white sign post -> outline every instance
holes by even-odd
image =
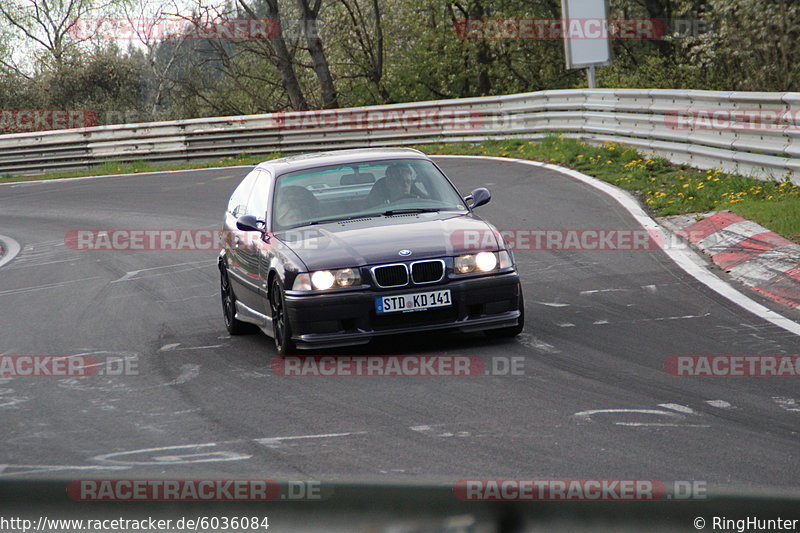
[[[612,63],[608,16],[608,0],[562,0],[562,8],[563,30],[567,69],[589,68],[587,72],[589,88],[595,88],[595,67],[604,66]]]

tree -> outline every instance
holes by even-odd
[[[103,5],[94,0],[3,0],[0,4],[0,17],[8,26],[29,43],[34,43],[43,48],[56,64],[61,62],[71,45],[91,39],[92,35],[71,35],[79,22],[90,15],[113,6],[117,0],[108,0]]]
[[[300,23],[313,64],[313,69],[318,80],[322,98],[323,108],[334,108],[338,107],[337,95],[322,41],[317,30],[319,26],[318,20],[322,6],[322,0],[296,0],[300,11]]]

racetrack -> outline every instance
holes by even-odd
[[[527,327],[515,340],[491,341],[480,335],[430,335],[383,340],[366,346],[322,352],[342,355],[451,354],[480,356],[490,368],[493,358],[524,357],[523,375],[434,378],[280,377],[269,371],[274,352],[271,339],[263,335],[229,338],[223,326],[214,251],[78,251],[64,245],[68,230],[118,228],[219,229],[226,201],[246,170],[229,168],[138,176],[0,185],[0,233],[20,243],[22,251],[0,270],[0,355],[75,355],[126,357],[137,364],[136,374],[79,378],[23,377],[0,379],[0,417],[4,422],[0,477],[123,476],[137,478],[215,477],[395,481],[451,481],[475,477],[698,480],[717,488],[799,488],[800,395],[796,378],[678,378],[663,371],[665,358],[680,355],[800,355],[800,338],[742,309],[690,277],[661,251],[518,251],[517,259],[525,288]],[[501,229],[637,229],[636,221],[609,196],[557,172],[513,163],[448,158],[437,161],[463,193],[487,184],[495,198],[478,212]],[[594,410],[648,410],[644,412],[585,413]]]

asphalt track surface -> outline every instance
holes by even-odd
[[[72,229],[134,228],[139,229],[219,229],[227,199],[246,171],[240,168],[0,186],[0,233],[21,243],[21,253],[0,269],[0,355],[70,355],[83,353],[136,360],[136,374],[79,378],[23,377],[0,379],[0,478],[245,478],[444,482],[470,478],[644,479],[701,481],[723,489],[800,489],[800,395],[796,378],[678,378],[664,372],[664,359],[677,355],[800,355],[800,338],[729,302],[682,271],[662,251],[521,251],[516,254],[524,285],[527,320],[525,332],[514,340],[492,341],[479,334],[409,336],[321,353],[345,355],[477,355],[487,364],[521,357],[523,375],[487,375],[465,378],[289,378],[272,374],[273,342],[262,334],[230,338],[223,327],[214,251],[76,251],[64,246],[65,233]],[[508,162],[441,159],[440,164],[464,194],[476,186],[489,185],[495,198],[479,212],[502,229],[637,229],[637,223],[610,197],[559,173]],[[580,415],[591,410],[637,410]]]

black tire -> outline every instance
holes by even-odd
[[[221,268],[220,271],[220,287],[223,312],[223,316],[226,328],[230,335],[234,336],[246,334],[253,331],[253,327],[249,324],[241,321],[235,318],[235,308],[236,298],[228,278],[227,272]]]
[[[510,327],[487,330],[484,332],[488,338],[511,338],[520,334],[524,328],[524,318],[525,316],[524,301],[521,284],[519,290],[519,305],[520,315],[517,325]]]
[[[296,353],[296,347],[294,343],[291,339],[292,335],[291,325],[286,314],[285,298],[282,286],[277,276],[272,281],[270,293],[269,297],[272,316],[273,336],[277,354],[282,356]]]

